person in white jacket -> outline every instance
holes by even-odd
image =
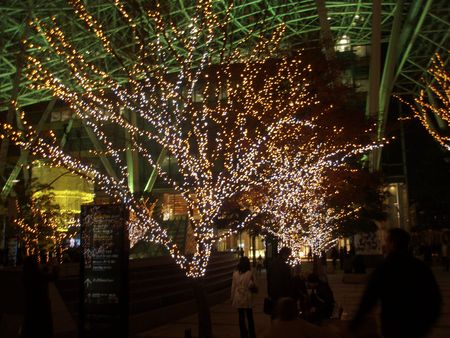
[[[240,333],[240,338],[256,338],[253,316],[252,306],[253,296],[252,294],[256,288],[256,285],[251,271],[249,258],[244,256],[240,258],[237,268],[233,273],[232,279],[231,296],[232,306],[238,309]]]

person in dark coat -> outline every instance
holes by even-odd
[[[53,338],[53,325],[48,283],[55,278],[53,271],[49,271],[42,269],[38,261],[38,256],[33,256],[28,256],[24,259],[23,272],[23,277],[25,292],[25,311],[24,322],[22,330],[22,338]]]
[[[269,328],[266,332],[263,337],[268,338],[336,338],[340,337],[338,330],[328,326],[321,327],[308,322],[301,318],[298,318],[297,313],[297,309],[294,298],[280,298],[276,306],[276,315]]]
[[[308,275],[307,282],[308,286],[311,290],[309,297],[308,305],[309,307],[305,314],[305,318],[312,323],[317,324],[321,324],[323,321],[331,318],[335,304],[334,294],[325,277],[324,276],[320,277],[314,273],[310,273],[312,274]]]
[[[387,338],[395,338],[399,337],[418,338],[425,337],[440,314],[442,301],[441,294],[432,272],[428,265],[408,254],[409,234],[400,228],[390,229],[386,243],[387,256],[384,261],[374,272],[371,276],[356,314],[349,327],[349,331],[355,331],[362,323],[365,316],[370,312],[377,302],[381,301],[381,328],[383,336]]]
[[[292,279],[292,297],[297,305],[297,314],[301,314],[307,311],[309,305],[308,298],[308,292],[306,284],[306,279],[302,272],[302,269],[300,263],[294,267],[293,271],[294,271]]]
[[[287,260],[291,253],[291,249],[287,247],[282,247],[279,252],[278,256],[272,260],[269,264],[267,271],[267,279],[268,295],[274,305],[278,300],[283,297],[292,297],[292,286],[291,269],[287,262]],[[272,317],[274,314],[272,312]]]

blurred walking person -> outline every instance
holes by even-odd
[[[268,295],[271,300],[274,306],[280,298],[285,297],[292,297],[292,283],[291,268],[287,262],[287,260],[291,253],[291,249],[287,247],[282,247],[279,252],[277,257],[272,260],[269,264],[267,271],[267,281]],[[274,312],[272,311],[271,317],[274,318]]]
[[[387,256],[381,265],[374,271],[369,280],[358,310],[349,327],[350,331],[355,331],[363,322],[365,317],[372,309],[379,300],[381,304],[381,328],[383,337],[388,338],[425,338],[440,314],[442,301],[441,294],[431,269],[423,262],[410,255],[408,251],[410,236],[404,229],[394,228],[389,231],[386,242]]]
[[[25,311],[24,322],[22,330],[22,338],[53,338],[53,326],[51,304],[49,294],[49,282],[56,278],[56,273],[54,269],[47,271],[40,266],[37,255],[25,257],[23,268],[23,279],[25,290]]]

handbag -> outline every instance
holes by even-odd
[[[273,311],[274,303],[273,305],[273,300],[271,298],[265,297],[267,298],[264,298],[263,308],[263,312],[266,314],[271,315]]]
[[[258,288],[255,282],[254,281],[253,277],[252,275],[250,280],[249,287],[250,288],[248,288],[251,293],[256,294],[258,292]]]
[[[249,290],[250,292],[256,294],[258,291],[258,286],[257,288],[256,284],[252,283],[251,285],[250,283]]]

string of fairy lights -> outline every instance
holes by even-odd
[[[301,259],[301,252],[305,247],[309,247],[313,255],[318,255],[321,251],[326,250],[337,241],[339,224],[341,220],[359,211],[359,206],[350,204],[336,209],[329,206],[326,201],[330,194],[335,195],[341,193],[337,190],[329,188],[335,183],[330,178],[330,171],[341,170],[349,170],[343,158],[381,146],[381,144],[362,145],[352,145],[352,150],[342,157],[329,160],[341,152],[321,143],[315,149],[304,149],[295,155],[293,160],[286,160],[278,165],[276,174],[268,178],[277,182],[271,186],[277,187],[268,193],[270,198],[265,200],[265,204],[259,206],[262,213],[273,216],[275,226],[270,229],[269,233],[278,238],[282,244],[292,247],[291,264],[298,264]],[[342,145],[342,149],[348,148]]]
[[[366,145],[352,143],[348,143],[338,146],[334,143],[338,134],[342,133],[342,129],[333,128],[329,131],[318,130],[324,128],[310,121],[303,120],[295,129],[295,135],[308,135],[309,142],[300,142],[293,147],[294,151],[290,151],[289,142],[280,149],[272,148],[270,152],[271,157],[266,159],[271,169],[260,176],[265,182],[254,183],[270,188],[264,191],[265,196],[257,196],[257,202],[250,207],[251,213],[239,224],[234,228],[222,233],[222,238],[247,227],[261,214],[272,219],[268,227],[264,227],[264,223],[259,223],[263,228],[261,232],[278,238],[282,246],[289,246],[292,250],[290,264],[295,265],[301,262],[301,253],[305,247],[309,247],[314,255],[319,255],[321,251],[326,250],[337,241],[340,221],[359,211],[362,207],[350,204],[336,209],[327,205],[326,199],[332,195],[340,194],[339,190],[331,189],[335,183],[329,174],[337,170],[351,172],[355,169],[347,167],[345,159],[381,146],[388,141]],[[327,134],[327,139],[322,142],[315,142],[319,135]],[[314,135],[309,135],[308,130],[314,130]]]
[[[398,97],[400,101],[410,107],[414,115],[421,123],[429,134],[446,150],[450,152],[450,136],[446,132],[450,127],[450,75],[448,69],[448,65],[445,64],[444,59],[440,54],[436,53],[431,61],[431,64],[427,71],[432,80],[423,80],[425,88],[420,91],[418,96],[414,98],[414,104]],[[437,118],[442,125],[442,133],[435,127],[436,123],[431,121]],[[448,60],[448,49],[446,55]]]
[[[141,240],[147,240],[164,245],[189,278],[204,276],[214,243],[218,240],[215,223],[224,202],[261,184],[267,187],[268,198],[245,219],[243,226],[261,213],[272,214],[278,227],[270,230],[288,244],[310,242],[317,251],[332,243],[331,232],[340,212],[323,214],[327,170],[338,169],[348,157],[379,147],[379,143],[365,145],[350,143],[339,146],[333,143],[333,138],[343,130],[337,127],[331,128],[327,143],[314,134],[318,117],[301,118],[302,111],[321,102],[311,93],[308,76],[313,70],[310,65],[303,64],[301,55],[285,56],[278,51],[285,29],[282,24],[274,30],[270,37],[261,36],[252,47],[250,43],[253,32],[239,43],[230,41],[227,32],[232,21],[233,3],[219,16],[211,0],[198,0],[188,25],[180,27],[161,6],[158,0],[149,11],[139,6],[128,6],[127,1],[113,0],[117,10],[130,29],[122,38],[133,42],[133,49],[126,58],[116,51],[117,37],[108,36],[106,27],[93,17],[82,0],[68,0],[74,9],[75,18],[84,24],[89,37],[94,37],[111,58],[121,64],[128,79],[127,83],[118,83],[101,64],[93,64],[80,54],[55,16],[46,22],[37,18],[29,23],[46,42],[41,45],[26,40],[22,42],[38,52],[28,56],[26,73],[34,90],[50,90],[54,96],[64,101],[82,122],[91,128],[105,149],[102,154],[108,156],[118,168],[117,177],[113,177],[69,155],[54,142],[37,134],[29,124],[21,131],[5,123],[1,136],[45,159],[55,166],[60,166],[96,182],[107,194],[130,209],[129,231],[131,246]],[[181,251],[164,228],[155,219],[147,201],[134,197],[127,184],[129,174],[125,158],[125,151],[134,151],[184,198],[188,205],[188,215],[196,250],[188,255]],[[167,150],[176,160],[182,180],[173,180],[153,158],[152,147],[155,143]],[[55,57],[65,63],[64,74],[44,67],[41,57]],[[126,134],[129,145],[117,144],[116,133]],[[296,140],[304,133],[310,136],[300,147]],[[115,135],[106,132],[112,125]],[[231,230],[220,236],[228,236],[236,230]],[[26,121],[25,113],[21,112],[22,120]]]
[[[54,257],[61,257],[63,249],[63,242],[66,238],[66,233],[60,231],[63,221],[63,215],[55,208],[51,194],[40,191],[40,195],[34,191],[29,191],[27,197],[19,203],[17,200],[15,207],[17,211],[17,216],[13,221],[17,231],[24,245],[25,255],[36,255],[40,258],[44,254],[50,254]]]

